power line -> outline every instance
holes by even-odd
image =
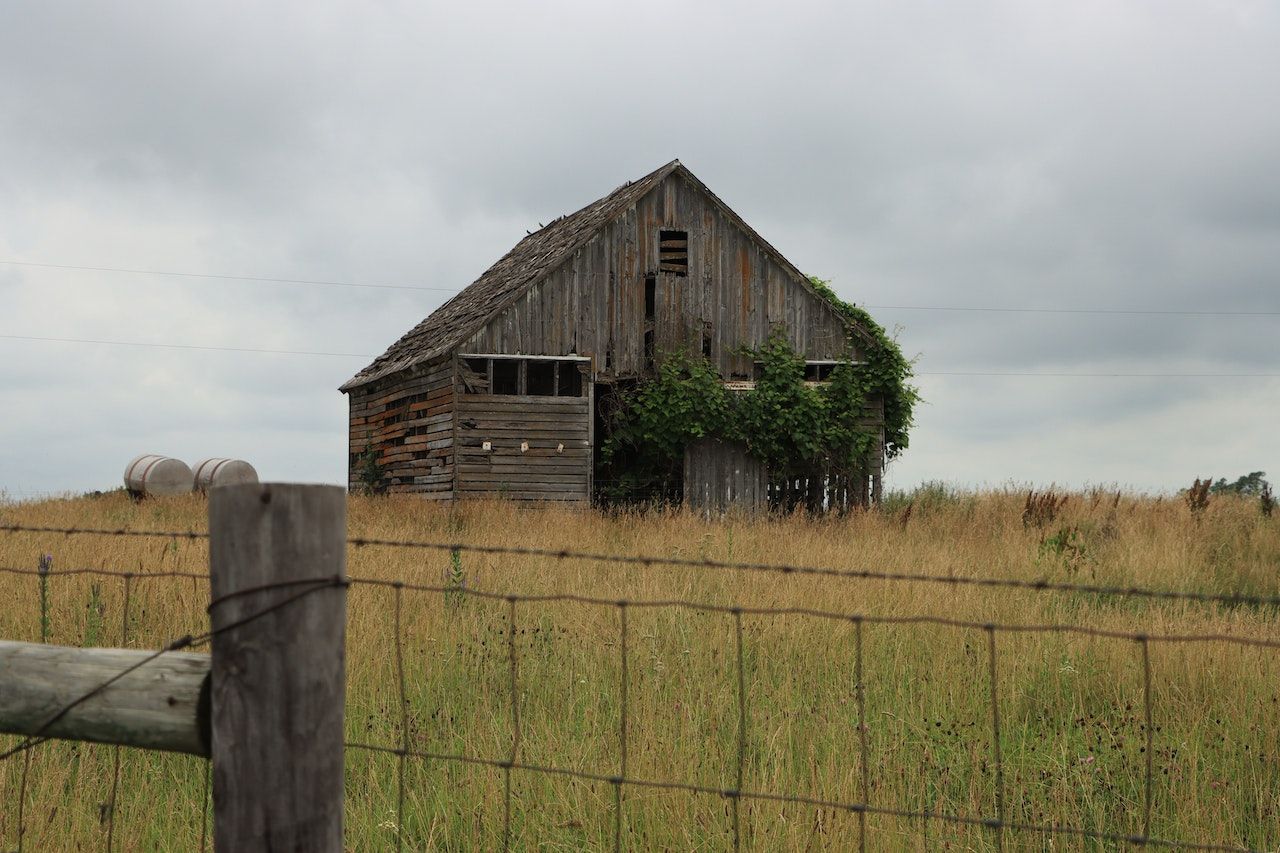
[[[300,351],[239,347],[141,342],[113,340],[31,336],[6,334],[0,334],[0,339],[46,342],[92,344],[131,347],[175,349],[263,354],[361,358],[374,358],[366,354],[311,351]]]
[[[1280,316],[1280,311],[1173,310],[1165,309],[1052,308],[969,306],[889,305],[859,304],[863,308],[879,310],[927,311],[950,312],[1083,315],[1222,317],[1267,317]],[[413,285],[401,285],[324,280],[314,280],[260,276],[243,276],[96,266],[85,266],[17,261],[0,259],[0,264],[25,267],[165,276],[187,278],[227,280],[315,286],[459,293],[462,289]]]
[[[41,342],[92,344],[129,347],[175,349],[262,354],[374,359],[374,354],[273,349],[110,340],[0,334],[0,339]],[[1209,373],[1089,372],[1060,372],[1054,371],[1036,372],[966,371],[915,371],[914,376],[982,377],[1113,378],[1280,378],[1280,373],[1232,373],[1224,372]]]
[[[373,289],[425,291],[456,293],[459,289],[411,285],[403,285],[360,283],[324,280],[311,280],[257,276],[242,276],[140,269],[88,266],[28,262],[9,260],[0,260],[0,264],[15,266],[84,271],[123,273],[188,278],[260,282],[284,284]]]
[[[916,376],[1025,377],[1039,377],[1104,378],[1280,378],[1280,373],[1152,373],[1130,372],[1005,372],[967,371],[917,371],[912,374]]]
[[[1233,317],[1256,316],[1280,316],[1280,311],[1230,311],[1184,310],[1127,309],[1024,308],[1020,307],[971,307],[949,306],[893,305],[880,305],[862,304],[863,308],[879,310],[931,311],[948,312],[975,312],[1053,314],[1186,316],[1212,316]]]

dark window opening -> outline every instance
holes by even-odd
[[[590,374],[589,361],[583,359],[544,357],[472,357],[462,357],[458,365],[465,393],[477,395],[517,395],[583,397]],[[427,417],[427,409],[402,416],[401,420],[414,420]]]
[[[713,340],[714,336],[712,323],[709,321],[704,321],[702,331],[701,349],[703,357],[709,359],[712,357],[713,349]]]
[[[686,231],[668,230],[664,229],[659,231],[659,249],[660,271],[673,273],[679,276],[686,276],[688,272],[688,235]]]
[[[645,331],[644,336],[644,356],[645,370],[649,372],[653,372],[655,365],[655,335],[654,330],[650,329]]]
[[[557,396],[565,396],[578,397],[582,395],[583,375],[578,362],[566,361],[557,362],[558,376]]]
[[[520,359],[492,359],[492,393],[496,395],[518,395],[520,391]]]
[[[655,320],[656,312],[656,276],[652,275],[647,275],[645,279],[645,320],[651,323]]]
[[[527,373],[527,394],[535,396],[554,396],[556,392],[556,362],[550,361],[529,360],[526,367]]]

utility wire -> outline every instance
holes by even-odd
[[[1225,311],[1191,310],[1117,309],[1097,309],[1051,308],[931,306],[911,305],[883,305],[861,304],[863,308],[881,310],[929,311],[948,312],[982,312],[1005,313],[1106,315],[1206,316],[1238,317],[1261,316],[1259,317],[1280,316],[1280,311]]]
[[[315,356],[332,357],[367,358],[375,357],[367,354],[309,351],[301,351],[239,347],[160,343],[112,340],[30,336],[22,335],[0,334],[0,339],[46,342],[93,344],[132,347],[176,349],[266,354]]]
[[[92,344],[144,348],[154,348],[263,354],[374,359],[374,354],[290,350],[143,342],[115,340],[0,334],[0,339],[42,342]],[[981,377],[1114,378],[1280,378],[1280,373],[1261,372],[1255,373],[1179,373],[1105,372],[1003,372],[981,371],[914,371],[913,376]]]
[[[373,354],[290,350],[244,347],[162,343],[116,340],[0,334],[0,339],[41,342],[90,344],[142,348],[152,348],[261,354],[372,359],[378,357]],[[1251,373],[1216,372],[1194,373],[1166,372],[1162,373],[1142,372],[1061,372],[1055,371],[1033,372],[999,371],[914,371],[913,376],[982,377],[1112,378],[1280,378],[1280,373],[1261,372]]]
[[[971,306],[883,305],[859,303],[859,307],[878,310],[996,313],[1091,315],[1243,317],[1267,317],[1280,316],[1280,311],[1244,311],[1080,308],[1047,308]],[[312,280],[258,276],[242,276],[140,269],[41,263],[0,259],[0,264],[39,268],[122,273],[189,278],[260,282],[283,284],[372,289],[380,289],[458,293],[463,289],[414,285],[397,285],[324,280]]]
[[[140,269],[88,266],[28,262],[9,260],[0,260],[0,264],[15,266],[70,270],[137,274],[189,278],[260,282],[284,284],[373,289],[410,290],[456,293],[460,289],[410,285],[403,285],[360,283],[322,280],[310,280],[256,276],[242,276]]]

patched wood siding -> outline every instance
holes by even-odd
[[[368,446],[373,448],[385,470],[383,484],[391,493],[418,493],[428,497],[446,499],[453,497],[455,472],[454,437],[454,361],[450,359],[430,366],[400,373],[352,390],[349,395],[349,489],[361,489],[360,458]]]
[[[591,402],[589,397],[565,397],[468,394],[457,395],[457,456],[458,466],[457,497],[501,497],[511,499],[586,502],[590,499],[592,463],[591,432]]]
[[[746,445],[707,438],[696,441],[685,447],[683,474],[685,503],[689,508],[707,515],[720,515],[732,509],[748,513],[764,512],[768,509],[769,481],[766,466],[747,452]]]
[[[659,353],[681,349],[701,353],[704,329],[709,333],[712,357],[726,378],[751,376],[752,364],[738,349],[763,343],[774,324],[782,324],[796,350],[811,359],[838,359],[848,355],[845,327],[826,301],[815,296],[721,211],[714,201],[676,173],[602,229],[555,271],[534,286],[462,346],[462,351],[517,354],[561,355],[576,354],[592,357],[597,377],[603,381],[644,372],[645,277],[656,275],[655,350]],[[659,232],[662,228],[688,232],[688,276],[659,271]]]

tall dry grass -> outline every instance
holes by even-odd
[[[351,535],[685,557],[1056,580],[1249,594],[1280,593],[1280,524],[1246,501],[1216,497],[1199,513],[1179,501],[1094,492],[1031,513],[1025,492],[955,493],[936,487],[888,500],[883,509],[840,519],[703,520],[680,512],[612,515],[476,503],[451,509],[406,499],[351,499]],[[524,594],[563,592],[637,600],[674,598],[719,605],[808,607],[864,615],[938,615],[982,622],[1071,624],[1154,635],[1210,632],[1280,640],[1280,623],[1272,609],[913,583],[849,580],[543,558],[519,558],[366,547],[349,552],[349,574]],[[1066,634],[997,634],[1006,818],[1120,833],[1141,831],[1145,761],[1142,652],[1135,642]],[[1280,845],[1280,691],[1276,652],[1218,643],[1152,645],[1154,836],[1273,849]],[[875,805],[977,816],[993,815],[995,794],[985,634],[979,630],[923,626],[864,625],[869,800]],[[795,616],[744,616],[744,662],[748,703],[744,788],[851,803],[862,798],[852,623]],[[732,616],[685,609],[629,609],[628,776],[724,788],[735,785],[738,727],[736,644]],[[517,606],[521,762],[610,774],[618,772],[621,701],[618,608],[559,603]],[[505,760],[511,747],[506,603],[405,591],[403,644],[412,748]],[[133,571],[126,644],[146,648],[206,625],[202,582],[146,577],[159,570],[207,570],[203,542],[0,533],[0,565],[34,568],[40,554],[53,554],[49,620],[51,642],[120,644],[126,632],[122,582],[58,576],[58,569],[87,566]],[[396,818],[396,757],[348,751],[348,847],[355,850],[406,849],[488,850],[500,844],[504,784],[500,769],[410,759],[404,819]],[[57,743],[33,752],[24,811],[28,851],[101,847],[111,779],[112,747]],[[196,759],[125,750],[116,813],[117,850],[190,850],[199,847],[204,764]],[[350,740],[398,746],[402,733],[390,588],[355,585],[350,591],[347,726]],[[517,771],[513,776],[513,849],[613,849],[612,786]],[[624,840],[629,849],[721,850],[731,842],[730,804],[718,796],[624,787]],[[110,496],[2,507],[0,519],[35,524],[203,530],[206,508],[199,498],[135,503]],[[858,816],[799,804],[743,801],[745,846],[761,850],[845,850],[857,841]],[[995,849],[991,831],[873,815],[866,818],[869,850]],[[37,641],[41,630],[37,581],[0,574],[0,637]],[[20,758],[0,764],[0,847],[16,844]],[[1112,849],[1106,844],[1006,833],[1009,849]]]

